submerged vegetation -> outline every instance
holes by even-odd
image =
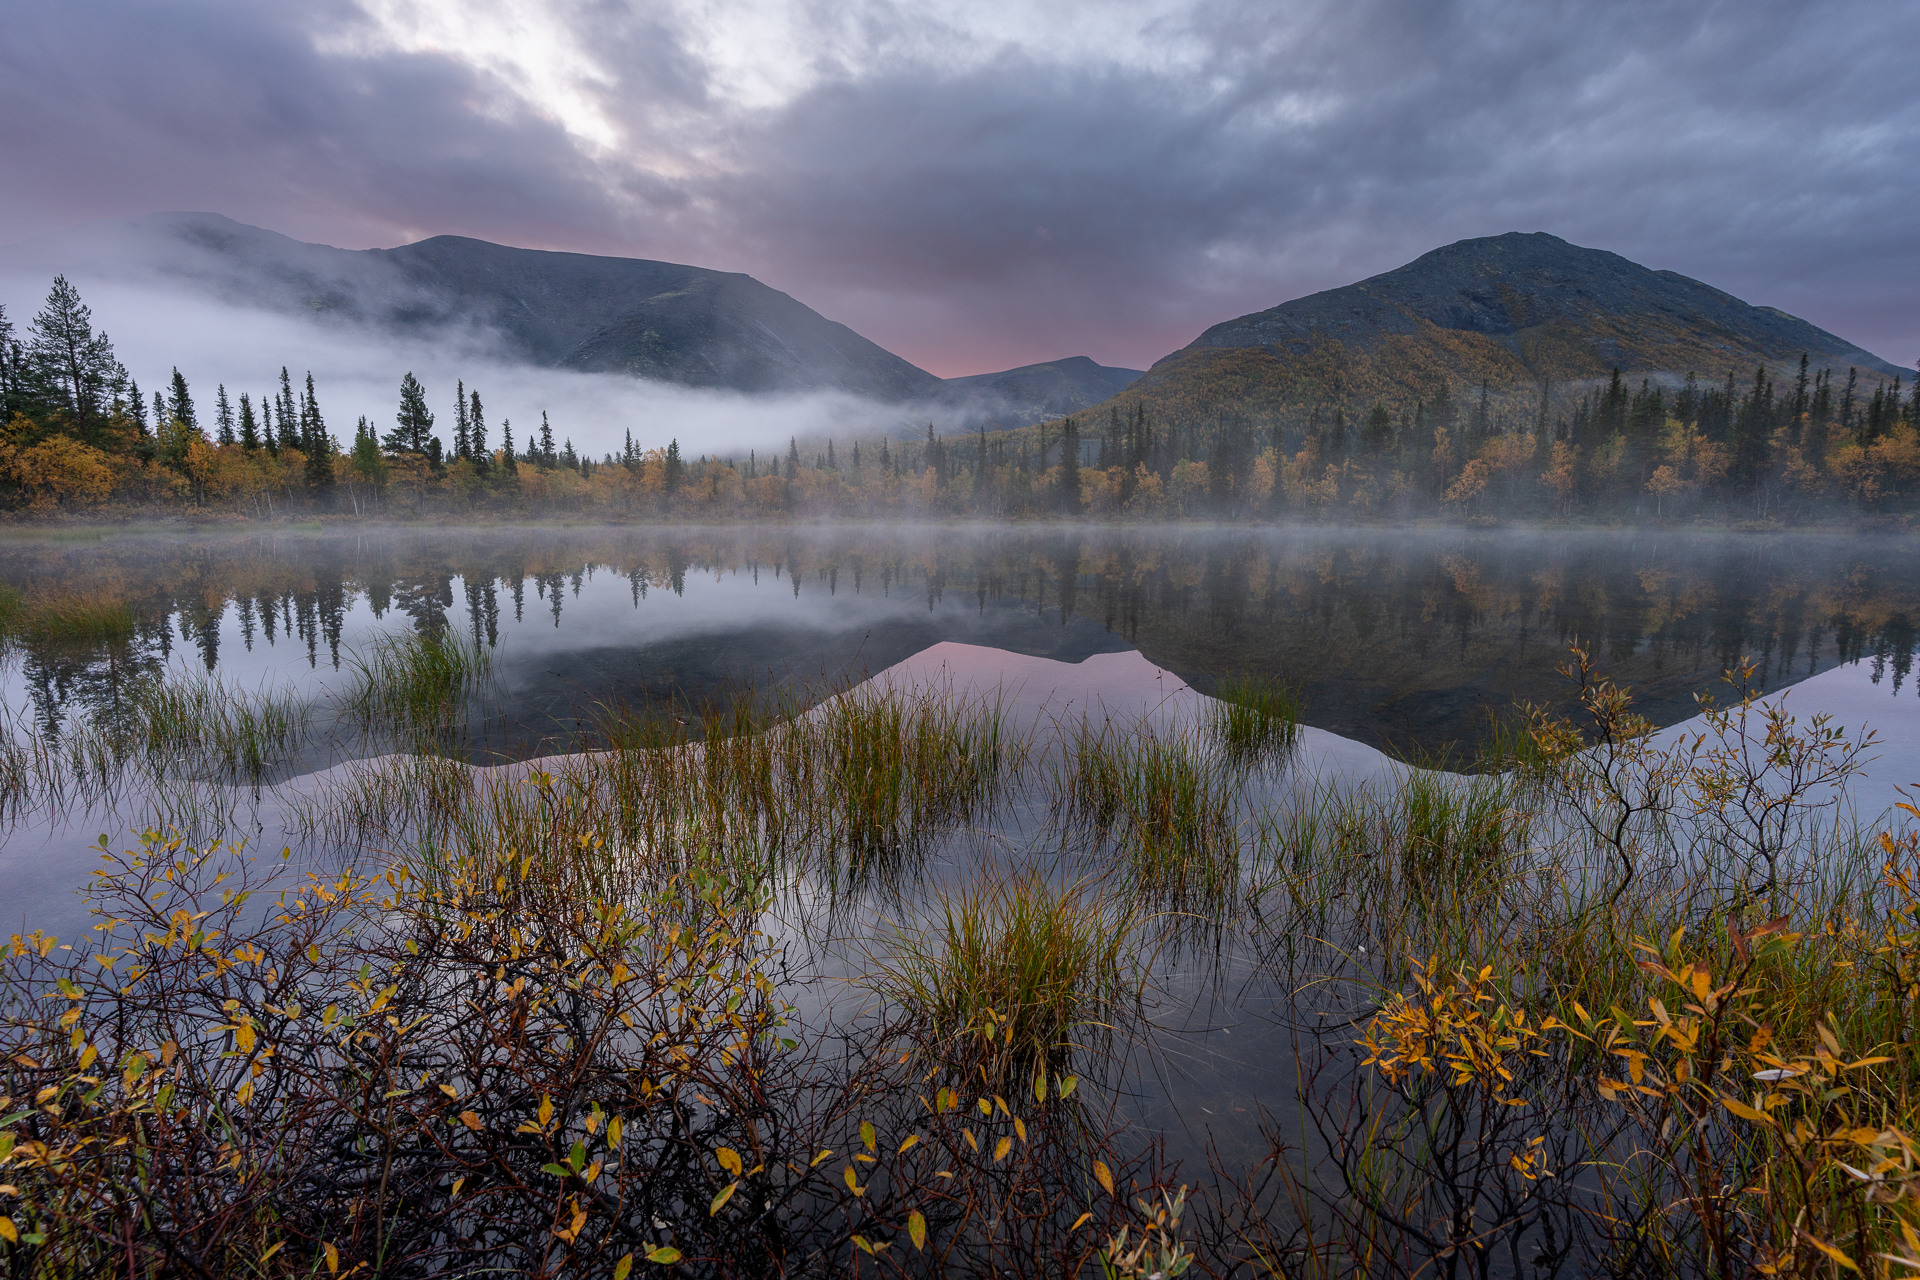
[[[873,685],[723,701],[679,715],[598,708],[595,751],[480,769],[438,751],[485,680],[487,649],[429,633],[374,645],[352,667],[342,721],[437,752],[365,759],[289,789],[273,773],[331,725],[304,705],[207,678],[135,686],[116,720],[10,730],[4,780],[11,814],[176,814],[127,853],[102,852],[91,940],[14,936],[0,1015],[0,1256],[9,1275],[537,1275],[1142,1274],[1149,1265],[1201,1275],[1896,1275],[1920,1259],[1920,1047],[1920,811],[1863,831],[1835,801],[1872,741],[1758,698],[1751,667],[1736,667],[1696,737],[1661,737],[1580,649],[1566,665],[1576,713],[1531,706],[1499,726],[1474,774],[1389,765],[1365,780],[1313,773],[1292,687],[1228,681],[1188,719],[1032,721],[949,689]],[[1230,980],[1270,1004],[1293,1061],[1265,1062],[1255,1106],[1203,1156],[1168,1152],[1131,1111],[1142,1075],[1188,1053],[1160,1015]],[[257,861],[224,841],[243,813],[234,784],[278,804],[301,849]]]

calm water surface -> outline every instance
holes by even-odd
[[[246,687],[291,688],[325,714],[351,675],[353,658],[382,634],[455,628],[490,650],[495,675],[456,749],[477,764],[516,760],[595,743],[594,718],[614,704],[675,716],[744,691],[795,698],[890,667],[944,640],[1076,663],[1096,654],[1136,652],[1204,692],[1223,676],[1273,674],[1301,688],[1307,724],[1407,757],[1470,749],[1493,715],[1524,701],[1567,705],[1568,687],[1556,671],[1570,642],[1584,641],[1661,725],[1693,715],[1693,697],[1743,654],[1756,659],[1769,689],[1852,663],[1883,697],[1886,722],[1920,720],[1913,668],[1920,564],[1911,540],[1739,535],[1206,529],[1024,530],[838,528],[562,529],[151,536],[6,543],[0,578],[28,595],[91,593],[127,602],[138,621],[130,639],[102,646],[14,643],[0,671],[0,698],[45,734],[114,711],[134,680],[210,672]],[[1294,1076],[1290,989],[1261,964],[1266,942],[1213,938],[1162,949],[1151,1048],[1130,1061],[1137,1117],[1192,1159],[1210,1138],[1231,1147],[1248,1133],[1243,1117],[1278,1105]],[[76,917],[73,893],[93,860],[85,847],[121,815],[95,811],[67,819],[15,818],[0,841],[0,896],[10,927]],[[334,763],[356,744],[323,734],[301,757],[279,763],[281,780]],[[955,847],[936,876],[978,873],[978,853]],[[258,822],[248,834],[272,846],[281,834]]]

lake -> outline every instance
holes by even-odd
[[[1293,690],[1307,734],[1284,771],[1262,775],[1232,802],[1245,831],[1339,770],[1347,783],[1406,777],[1405,761],[1462,770],[1521,703],[1571,711],[1575,692],[1560,668],[1578,641],[1657,726],[1675,726],[1697,714],[1696,693],[1733,694],[1719,676],[1746,656],[1767,691],[1805,682],[1821,698],[1873,722],[1893,745],[1866,764],[1876,818],[1920,728],[1914,624],[1920,617],[1920,561],[1910,540],[1831,536],[1416,529],[840,527],[562,528],[143,534],[10,541],[0,577],[26,601],[72,596],[125,607],[127,622],[102,640],[16,633],[0,677],[16,740],[58,741],[125,717],[147,688],[211,679],[300,708],[305,720],[240,787],[194,780],[196,801],[158,801],[139,783],[11,810],[0,854],[0,897],[12,921],[72,936],[86,922],[74,896],[93,861],[92,840],[184,812],[208,834],[246,835],[256,849],[295,846],[302,865],[381,856],[428,839],[426,827],[348,828],[312,818],[350,762],[413,749],[487,768],[618,745],[642,725],[668,735],[735,704],[792,714],[882,673],[959,679],[968,691],[1028,708],[1041,755],[1087,715],[1175,708],[1191,729],[1233,680],[1277,678]],[[1312,1019],[1369,1002],[1315,983],[1333,974],[1362,987],[1379,977],[1373,905],[1350,901],[1332,914],[1342,940],[1310,935],[1304,917],[1246,887],[1277,867],[1267,827],[1233,856],[1238,888],[1211,899],[1169,898],[1135,937],[1148,998],[1113,1050],[1107,1082],[1135,1133],[1161,1138],[1185,1169],[1260,1155],[1259,1116],[1302,1127],[1295,1095],[1325,1028]],[[1062,883],[1105,874],[1113,848],[1063,836],[1044,767],[879,878],[796,882],[779,923],[815,974],[857,987],[864,935],[849,919],[908,919],[941,893],[1036,865]],[[346,706],[357,675],[384,642],[416,635],[458,638],[487,668],[452,718],[404,742],[365,731]],[[813,1018],[862,1018],[873,1002],[817,987],[801,1004]]]

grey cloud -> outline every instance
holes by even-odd
[[[1920,351],[1910,285],[1920,267],[1920,96],[1911,92],[1920,10],[1865,1],[1725,4],[1617,3],[1208,3],[1159,21],[1146,38],[1180,57],[1128,62],[1068,55],[1036,42],[943,51],[961,38],[902,4],[839,5],[816,16],[793,54],[822,78],[775,109],[730,106],[684,30],[645,5],[584,8],[585,41],[618,76],[599,101],[635,142],[628,157],[600,157],[472,67],[440,55],[321,56],[308,35],[359,21],[344,0],[314,8],[183,2],[166,8],[112,0],[96,6],[35,4],[0,53],[0,110],[13,122],[0,146],[9,173],[33,175],[0,193],[0,239],[82,219],[162,208],[210,208],[304,237],[361,245],[449,231],[527,245],[661,257],[750,272],[922,365],[949,375],[1084,352],[1110,364],[1146,364],[1219,320],[1392,267],[1442,242],[1508,230],[1551,230],[1800,314],[1898,361]]]

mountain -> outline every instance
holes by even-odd
[[[1024,426],[1080,411],[1118,394],[1141,376],[1143,371],[1103,366],[1082,355],[1047,363],[1027,365],[999,372],[945,379],[944,401],[973,406],[988,430]]]
[[[1171,421],[1198,421],[1232,409],[1269,422],[1341,406],[1350,417],[1381,403],[1402,410],[1445,389],[1455,397],[1487,387],[1494,412],[1537,413],[1544,381],[1561,398],[1619,367],[1629,378],[1673,383],[1692,371],[1704,382],[1751,379],[1756,364],[1788,372],[1805,352],[1816,369],[1858,367],[1868,379],[1892,378],[1904,370],[1830,333],[1775,308],[1754,306],[1684,275],[1646,268],[1612,252],[1576,246],[1547,233],[1511,233],[1448,244],[1390,272],[1214,325],[1186,347],[1163,358],[1125,392]]]
[[[475,328],[495,332],[510,355],[534,365],[592,372],[618,372],[692,386],[763,392],[831,389],[887,401],[930,399],[942,394],[941,380],[748,275],[658,261],[512,248],[466,237],[440,236],[392,249],[346,250],[303,242],[211,213],[166,213],[93,224],[0,249],[0,266],[75,274],[87,271],[198,290],[233,304],[307,316],[323,322],[428,338]]]

